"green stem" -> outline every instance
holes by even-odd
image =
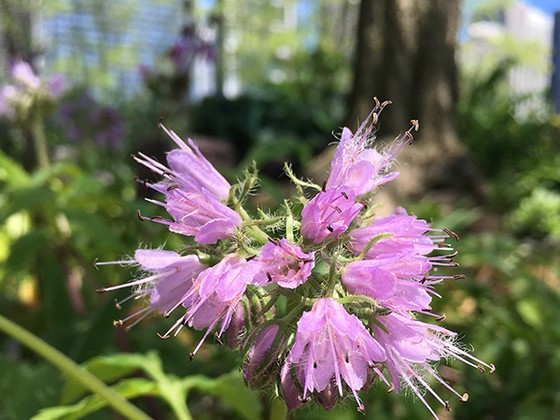
[[[256,226],[247,226],[247,230],[250,235],[256,240],[263,244],[265,244],[268,242],[269,236],[262,230]],[[235,205],[235,209],[244,221],[251,223],[252,219],[245,209],[240,205]]]
[[[274,398],[271,403],[271,405],[270,420],[285,420],[287,417],[287,407],[284,401],[280,398]]]
[[[33,334],[1,315],[0,316],[0,330],[12,337],[35,352],[55,366],[69,377],[77,381],[85,387],[102,398],[117,412],[129,419],[151,419],[148,416],[105,384],[92,374],[50,345]]]
[[[32,117],[32,128],[33,140],[35,148],[35,152],[39,168],[48,168],[50,164],[47,147],[47,140],[44,127],[44,122],[41,115],[39,114]]]
[[[335,289],[337,277],[337,273],[338,259],[340,256],[340,252],[336,252],[332,257],[330,262],[328,282],[326,290],[323,296],[326,297],[332,297]]]

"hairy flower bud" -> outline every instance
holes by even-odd
[[[283,335],[279,335],[279,328],[278,324],[270,324],[262,329],[254,339],[245,357],[243,368],[243,377],[252,389],[260,388],[272,379],[271,371],[276,363],[285,339]]]

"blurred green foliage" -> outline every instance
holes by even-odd
[[[247,391],[234,367],[239,355],[208,343],[191,364],[187,354],[201,334],[185,330],[174,341],[157,341],[156,333],[166,327],[161,321],[147,321],[127,334],[110,326],[118,314],[109,296],[94,294],[97,287],[121,283],[135,274],[115,265],[96,271],[92,262],[116,260],[142,246],[164,243],[171,248],[182,241],[154,224],[140,223],[134,213],[154,214],[159,211],[141,199],[150,192],[132,180],[138,172],[129,155],[139,150],[161,157],[171,146],[156,129],[156,121],[166,106],[145,94],[129,100],[114,93],[110,104],[124,116],[126,131],[119,148],[102,148],[90,133],[72,144],[65,136],[64,125],[52,118],[46,121],[49,146],[55,164],[38,170],[26,156],[31,133],[0,123],[0,312],[68,355],[155,418],[173,418],[187,407],[194,419],[260,419],[270,406],[269,396]],[[472,345],[477,356],[497,366],[491,377],[461,366],[439,366],[443,376],[471,396],[468,403],[452,402],[454,419],[555,418],[560,411],[560,258],[557,251],[560,238],[560,121],[545,108],[537,115],[520,115],[518,111],[529,98],[513,97],[506,84],[507,70],[516,63],[509,59],[489,66],[487,71],[464,76],[459,107],[460,136],[476,160],[488,186],[489,208],[472,210],[459,208],[447,215],[437,203],[418,203],[411,207],[417,215],[432,220],[435,226],[447,226],[461,235],[458,260],[468,278],[437,288],[444,298],[435,309],[447,314],[446,324]],[[273,54],[280,40],[272,38],[266,54],[256,54],[257,45],[245,44],[247,58],[257,67],[246,66],[252,85],[246,95],[237,99],[209,98],[189,109],[189,120],[182,114],[166,115],[177,133],[198,132],[229,138],[236,148],[241,166],[255,159],[264,170],[262,183],[272,196],[281,196],[284,187],[277,164],[288,159],[301,168],[333,137],[328,133],[341,123],[350,76],[348,61],[329,42],[309,51],[294,50],[288,61]],[[0,419],[77,418],[82,413],[93,419],[111,416],[101,401],[61,376],[55,369],[14,340],[0,336]],[[389,394],[381,383],[364,397],[369,419],[428,419],[429,415],[421,403],[408,396]],[[351,399],[328,414],[318,407],[307,407],[289,416],[300,419],[362,419]],[[274,83],[253,71],[283,65],[283,79]],[[93,77],[94,82],[104,86],[108,80]],[[234,179],[238,168],[228,168]],[[115,295],[119,299],[126,297],[126,291]]]

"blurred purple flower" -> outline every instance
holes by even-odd
[[[31,113],[40,109],[44,110],[49,108],[64,92],[65,88],[65,84],[63,76],[59,74],[53,75],[49,80],[43,81],[36,75],[29,63],[19,59],[15,59],[10,68],[11,83],[3,85],[0,89],[0,116],[6,119],[23,123],[27,121]]]
[[[11,75],[15,82],[25,89],[35,90],[39,88],[42,83],[28,63],[22,60],[16,60],[13,64],[11,70]]]
[[[65,131],[65,136],[68,140],[75,141],[83,141],[89,139],[93,140],[99,145],[112,149],[116,149],[120,147],[126,134],[126,128],[124,119],[120,113],[114,108],[100,104],[92,95],[89,91],[83,91],[77,96],[68,99],[61,104],[58,111],[57,118]]]
[[[0,88],[0,117],[2,117],[9,120],[13,120],[15,117],[15,109],[14,107],[17,101],[18,91],[14,86],[10,85],[5,85]]]

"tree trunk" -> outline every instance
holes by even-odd
[[[458,94],[457,70],[455,61],[456,37],[459,20],[459,0],[362,0],[359,18],[354,83],[350,98],[350,111],[346,126],[355,129],[359,121],[364,119],[372,108],[374,96],[382,100],[391,100],[393,105],[385,109],[381,118],[381,128],[378,134],[381,140],[396,136],[409,128],[411,119],[419,119],[421,129],[415,136],[415,142],[398,155],[400,178],[385,189],[395,200],[418,199],[429,193],[444,192],[454,198],[469,195],[478,201],[482,196],[478,173],[465,148],[460,144],[457,133],[456,114],[456,105]]]

